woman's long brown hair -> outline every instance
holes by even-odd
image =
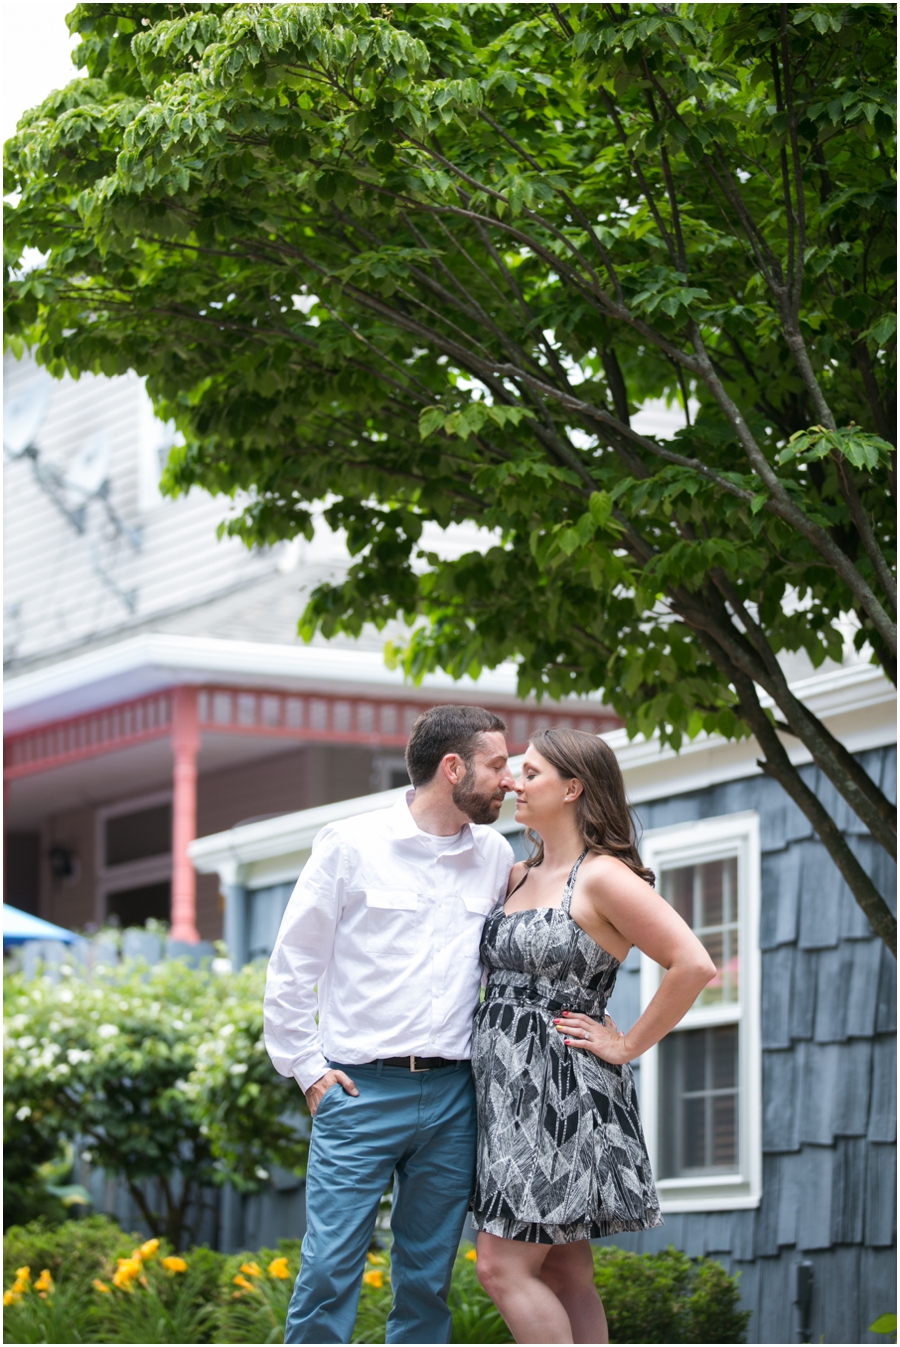
[[[558,771],[562,779],[576,778],[584,788],[577,802],[577,822],[586,846],[591,852],[616,857],[652,886],[655,882],[654,872],[643,865],[638,850],[635,826],[627,801],[623,777],[614,753],[604,741],[589,732],[565,728],[553,728],[540,731],[531,738],[530,745]],[[536,849],[524,864],[529,868],[542,863],[544,852],[543,841],[528,828],[525,834]]]

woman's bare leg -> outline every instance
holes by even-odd
[[[590,1243],[586,1240],[564,1245],[555,1245],[550,1248],[541,1271],[542,1279],[554,1293],[565,1309],[570,1323],[573,1343],[607,1344],[609,1340],[607,1323],[603,1305],[595,1286],[593,1258]]]
[[[572,1328],[566,1311],[556,1294],[542,1277],[542,1269],[552,1246],[503,1239],[480,1231],[477,1237],[477,1273],[479,1281],[493,1301],[513,1334],[517,1343],[539,1344],[574,1343]]]

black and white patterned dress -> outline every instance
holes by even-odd
[[[475,1014],[472,1064],[478,1103],[478,1155],[472,1211],[475,1228],[508,1239],[558,1244],[658,1226],[662,1219],[642,1132],[631,1067],[608,1064],[588,1051],[568,1048],[552,1021],[565,1009],[602,1019],[620,964],[585,932],[569,914],[581,856],[571,871],[561,905],[496,914],[485,922],[480,951],[489,972],[485,998]]]

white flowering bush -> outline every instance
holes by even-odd
[[[6,1165],[32,1170],[77,1141],[85,1158],[126,1183],[154,1235],[165,1236],[178,1248],[191,1233],[186,1221],[206,1188],[229,1180],[246,1190],[265,1182],[272,1163],[298,1170],[305,1162],[307,1143],[297,1117],[304,1104],[298,1087],[275,1073],[262,1042],[263,966],[255,964],[235,974],[192,968],[177,960],[150,967],[138,961],[98,972],[91,981],[66,968],[58,985],[42,977],[27,983],[18,973],[6,978],[4,1148]]]

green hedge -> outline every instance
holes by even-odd
[[[202,1247],[191,1249],[167,1268],[164,1261],[173,1253],[165,1242],[125,1265],[114,1285],[119,1260],[130,1260],[143,1237],[128,1233],[104,1216],[50,1226],[40,1220],[9,1230],[4,1239],[5,1342],[199,1343],[281,1343],[284,1319],[299,1261],[299,1241],[282,1241],[278,1248],[227,1256]],[[749,1313],[740,1310],[737,1280],[709,1259],[692,1260],[672,1248],[659,1254],[637,1255],[606,1246],[595,1250],[596,1281],[606,1309],[612,1343],[744,1343]],[[462,1250],[456,1261],[450,1295],[454,1343],[511,1343],[508,1329],[478,1283],[472,1250]],[[353,1342],[382,1343],[391,1300],[389,1256],[373,1254],[364,1277]],[[38,1281],[45,1268],[52,1279],[53,1289]],[[16,1274],[21,1268],[29,1268],[28,1278]]]

